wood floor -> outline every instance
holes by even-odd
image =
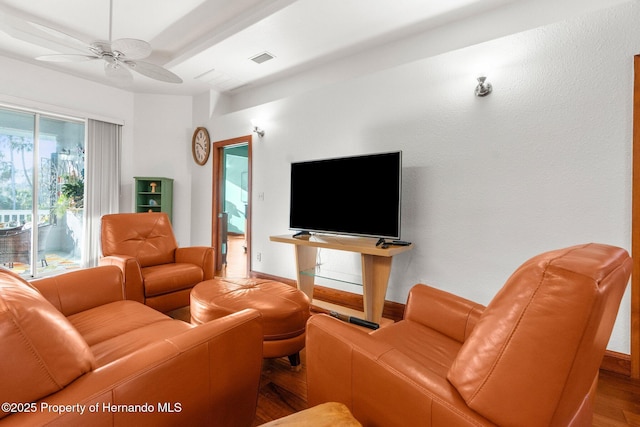
[[[633,380],[627,377],[606,371],[601,371],[599,381],[595,404],[593,426],[600,427],[632,426],[636,427],[640,426],[640,380]]]
[[[306,359],[304,349],[301,353],[302,367],[299,371],[292,370],[287,358],[264,359],[254,426],[258,426],[269,421],[281,418],[307,408],[306,395]]]
[[[245,236],[241,235],[229,234],[227,244],[227,263],[223,266],[223,270],[215,273],[216,275],[224,277],[245,277],[247,274],[247,258]]]
[[[263,362],[263,367],[255,421],[254,426],[294,413],[307,408],[306,397],[306,355],[304,349],[301,353],[302,369],[297,372],[291,370],[290,365],[287,358],[267,359]],[[633,380],[627,377],[606,371],[601,371],[595,403],[593,427],[618,427],[627,426],[640,427],[640,380]],[[243,238],[237,238],[229,241],[229,249],[228,262],[225,273],[228,277],[233,276],[243,276],[246,271],[246,256],[242,248]]]

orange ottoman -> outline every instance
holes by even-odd
[[[305,347],[306,323],[310,315],[310,303],[308,297],[298,289],[280,282],[269,280],[245,278],[215,278],[197,284],[191,291],[190,307],[191,323],[196,325],[210,321],[247,308],[254,308],[262,313],[264,339],[263,344],[263,358],[271,358],[288,356],[292,367],[298,367],[300,363],[299,351]]]

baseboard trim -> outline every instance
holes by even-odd
[[[351,309],[363,311],[363,296],[344,291],[317,285],[314,288],[314,298],[327,302],[344,306]],[[631,360],[630,355],[613,351],[606,350],[601,365],[600,369],[630,377],[631,375]],[[391,301],[385,301],[383,311],[383,317],[396,321],[401,321],[404,315],[405,304]],[[250,276],[252,277],[278,281],[295,287],[297,285],[295,280],[280,277],[263,273],[251,271]]]
[[[630,355],[622,353],[606,350],[601,365],[600,369],[619,374],[629,377],[631,377],[631,359]]]

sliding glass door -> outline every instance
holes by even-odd
[[[62,272],[80,265],[83,234],[84,211],[85,143],[85,121],[52,116],[38,113],[0,108],[0,266],[28,276],[40,276]]]

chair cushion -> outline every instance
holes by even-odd
[[[424,326],[416,322],[406,320],[383,327],[369,334],[377,340],[391,346],[414,361],[419,365],[429,367],[429,372],[445,379],[451,366],[457,355],[462,344],[455,340],[433,329]],[[414,371],[411,377],[419,382],[418,375]]]
[[[168,319],[168,316],[151,308],[137,302],[128,300],[121,300],[106,304],[69,316],[68,319],[90,347],[145,326]]]
[[[133,301],[123,300],[107,304],[70,316],[69,321],[74,325],[90,346],[96,360],[97,366],[103,366],[146,346],[166,338],[172,337],[192,327],[190,324],[173,319],[149,307]]]
[[[96,361],[88,345],[68,320],[23,279],[7,271],[0,271],[0,351],[0,376],[2,383],[0,390],[0,402],[31,402],[60,390],[77,378],[95,367]],[[6,413],[0,412],[0,418],[5,417]]]
[[[136,258],[142,267],[160,264],[171,263],[175,262],[175,252],[177,245],[169,219],[166,213],[122,213],[120,214],[103,215],[101,225],[101,236],[102,252],[104,256],[115,255],[128,255]]]
[[[203,280],[204,276],[202,268],[194,264],[184,263],[172,263],[147,267],[142,269],[142,273],[146,297],[151,297],[190,288]]]

